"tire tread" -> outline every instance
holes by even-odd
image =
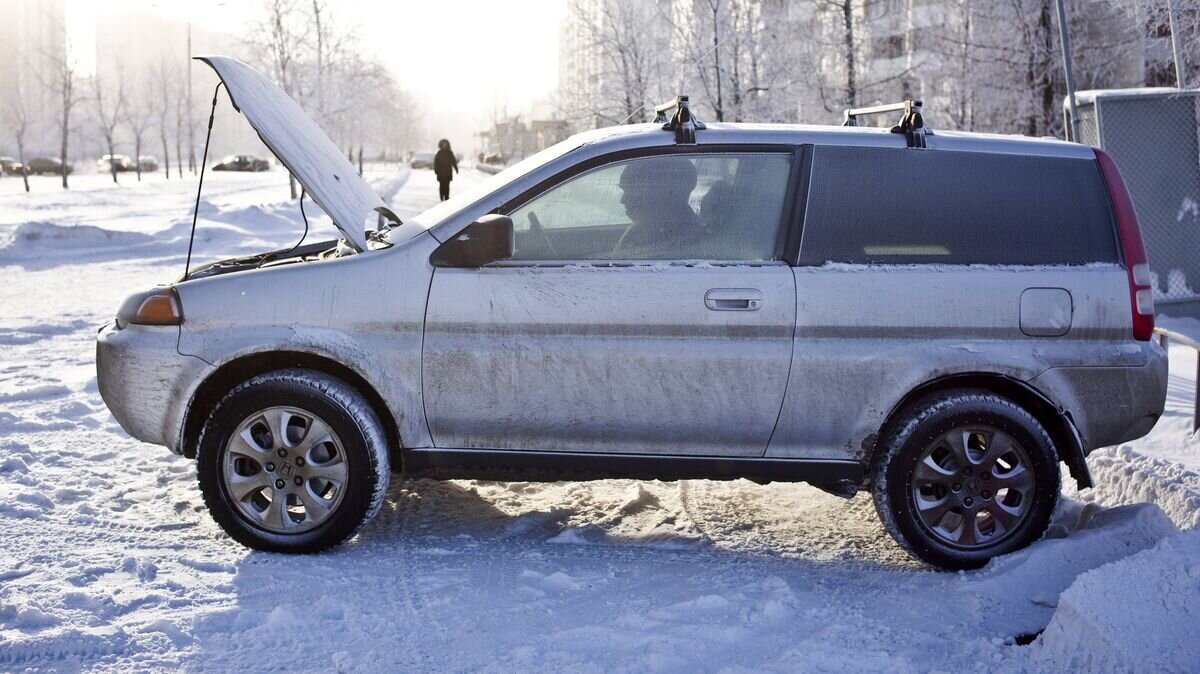
[[[953,569],[975,568],[983,565],[972,562],[951,565],[941,564],[930,559],[929,553],[922,550],[904,535],[897,522],[895,510],[889,499],[887,469],[902,451],[918,426],[949,409],[969,404],[997,405],[1014,415],[1039,435],[1050,451],[1055,473],[1054,495],[1061,491],[1061,472],[1057,468],[1059,457],[1053,440],[1040,422],[1027,410],[1012,400],[994,393],[973,389],[953,389],[932,394],[917,400],[902,410],[897,417],[899,421],[886,434],[880,451],[876,452],[870,468],[871,488],[874,505],[880,520],[888,534],[913,558],[928,564]],[[1044,532],[1044,528],[1030,543],[1040,539]]]
[[[202,493],[206,507],[223,530],[240,543],[258,549],[304,553],[318,552],[339,545],[357,534],[381,509],[390,474],[388,445],[382,424],[368,402],[349,384],[328,374],[300,368],[288,368],[257,375],[234,387],[220,399],[201,429],[197,443],[196,458]],[[205,487],[201,468],[214,448],[206,449],[206,438],[213,430],[214,421],[231,399],[252,388],[276,384],[300,386],[322,396],[342,408],[363,433],[368,457],[368,473],[374,482],[366,511],[354,527],[339,536],[322,538],[306,544],[286,547],[270,544],[246,531],[231,513],[227,513],[225,504],[212,502],[221,497]]]

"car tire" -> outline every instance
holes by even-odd
[[[324,373],[301,369],[286,369],[258,375],[231,390],[216,405],[201,431],[197,451],[197,473],[204,500],[214,519],[230,537],[248,547],[267,551],[301,553],[317,552],[338,545],[358,532],[380,510],[389,477],[387,442],[379,419],[363,396],[345,382]]]
[[[991,558],[1026,547],[1043,536],[1057,503],[1060,487],[1060,472],[1054,443],[1035,417],[1013,401],[995,394],[974,390],[953,390],[929,396],[904,409],[886,430],[870,472],[875,507],[889,534],[915,558],[946,570],[974,569],[985,565]]]

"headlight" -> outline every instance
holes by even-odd
[[[124,300],[117,314],[117,326],[122,328],[129,324],[150,325],[180,325],[183,320],[183,312],[176,292],[173,287],[161,287],[148,291],[131,295]]]

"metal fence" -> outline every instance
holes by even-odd
[[[1159,88],[1077,92],[1081,142],[1104,150],[1114,158],[1129,188],[1143,233],[1154,278],[1153,283],[1156,302],[1166,305],[1179,302],[1200,306],[1200,130],[1200,91]]]
[[[1193,398],[1192,431],[1194,435],[1200,428],[1200,343],[1180,333],[1173,332],[1162,328],[1156,328],[1154,332],[1158,335],[1160,344],[1164,350],[1167,350],[1171,341],[1176,341],[1195,350],[1197,355],[1196,378],[1193,384]]]

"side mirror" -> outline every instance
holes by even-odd
[[[515,251],[515,239],[513,222],[508,216],[490,214],[482,216],[436,249],[431,258],[431,264],[440,267],[454,267],[477,268],[498,260],[510,258]]]

